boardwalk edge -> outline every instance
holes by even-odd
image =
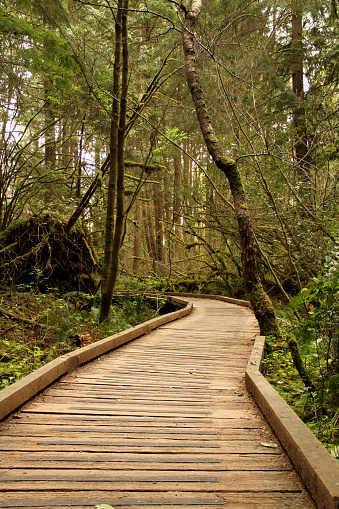
[[[184,297],[204,299],[219,300],[225,302],[230,303],[244,307],[247,307],[252,308],[252,307],[249,301],[245,300],[237,299],[229,297],[217,295],[209,294],[196,294],[192,293],[172,292],[164,292],[165,295]]]
[[[257,336],[249,360],[245,375],[246,388],[252,395],[274,431],[315,501],[318,509],[339,509],[339,464],[307,427],[259,371],[264,356],[265,336]]]
[[[62,376],[73,371],[78,367],[101,356],[113,350],[126,343],[149,333],[153,330],[165,324],[183,317],[191,313],[193,309],[193,304],[179,298],[175,297],[171,300],[186,307],[158,317],[126,330],[59,357],[48,363],[40,368],[0,391],[0,421],[7,417],[18,408]]]

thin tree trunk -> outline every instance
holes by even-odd
[[[139,270],[140,254],[140,204],[139,200],[136,200],[135,205],[135,226],[133,244],[133,274],[136,276]]]
[[[171,248],[172,238],[173,220],[173,216],[172,209],[170,201],[170,194],[168,191],[170,188],[170,176],[168,172],[164,172],[164,235],[165,242],[164,247],[164,258],[163,260],[166,265],[168,270],[167,277],[170,278],[171,272]]]
[[[146,241],[149,257],[152,261],[152,267],[154,271],[155,266],[156,252],[155,235],[153,225],[154,208],[153,207],[152,194],[148,189],[146,192],[146,196],[148,200],[148,206],[144,208],[144,223],[146,234]]]
[[[174,187],[173,206],[173,210],[175,229],[175,233],[177,237],[181,237],[181,230],[180,226],[181,214],[181,206],[180,199],[179,195],[181,190],[181,167],[180,154],[175,151],[174,156]]]
[[[163,261],[163,203],[162,176],[157,172],[153,179],[160,184],[155,186],[153,191],[154,209],[155,238],[156,249],[155,253],[155,257],[156,261],[161,262]]]
[[[56,150],[55,129],[54,120],[55,122],[54,103],[51,97],[54,85],[53,80],[48,77],[44,78],[44,106],[45,128],[45,137],[44,160],[46,171],[55,171],[56,165]],[[44,40],[44,53],[46,57],[48,53],[47,40]],[[44,25],[48,25],[50,20],[44,13],[43,20]]]
[[[191,209],[189,205],[189,200],[187,192],[188,189],[190,189],[191,182],[191,161],[187,154],[188,153],[190,152],[190,148],[189,143],[187,140],[185,143],[184,149],[185,147],[185,152],[183,155],[184,169],[183,182],[185,191],[185,195],[183,211],[184,214],[189,215],[191,214]]]
[[[301,183],[309,183],[310,179],[309,159],[308,150],[308,144],[306,126],[306,116],[304,104],[303,67],[302,27],[302,17],[300,0],[291,0],[292,20],[292,37],[291,41],[292,55],[292,88],[300,104],[293,110],[293,122],[295,129],[295,154],[297,165],[299,179]]]
[[[84,118],[81,125],[81,132],[80,136],[79,147],[77,152],[78,156],[76,160],[77,169],[76,184],[76,197],[78,201],[78,203],[81,199],[81,195],[82,175],[82,160],[83,146],[83,142],[85,126],[85,118]]]
[[[100,321],[106,319],[109,315],[111,304],[110,293],[108,289],[109,272],[111,267],[113,246],[114,230],[114,219],[116,195],[117,160],[118,129],[120,106],[119,100],[121,69],[122,28],[122,0],[118,1],[118,11],[115,26],[115,52],[113,76],[113,96],[111,114],[110,141],[109,174],[109,178],[107,194],[107,203],[105,233],[105,239],[104,260],[101,275],[101,300]]]
[[[316,392],[316,389],[304,367],[301,357],[299,352],[298,345],[295,339],[290,339],[288,342],[288,346],[292,357],[293,363],[298,372],[301,379],[304,383],[307,388],[312,392]]]
[[[56,151],[55,128],[55,124],[54,126],[55,118],[53,107],[54,105],[50,95],[53,88],[53,81],[47,78],[44,81],[44,86],[45,102],[44,106],[45,126],[45,148],[44,159],[46,170],[53,172],[56,167]]]
[[[215,133],[208,114],[205,100],[196,67],[196,56],[194,44],[194,27],[202,8],[202,0],[193,0],[189,11],[185,11],[185,18],[182,32],[187,82],[192,96],[201,130],[208,150],[216,165],[225,175],[228,180],[233,198],[238,224],[243,270],[244,284],[247,295],[251,303],[256,317],[259,323],[261,334],[279,336],[279,331],[273,306],[262,286],[258,266],[258,255],[256,247],[255,238],[247,206],[245,192],[239,170],[235,161],[226,156]]]
[[[125,167],[124,163],[125,141],[127,110],[127,95],[128,89],[129,67],[128,38],[128,31],[127,24],[129,0],[124,0],[123,4],[122,25],[122,58],[123,62],[122,73],[122,80],[119,124],[118,135],[117,170],[117,204],[115,230],[113,245],[112,270],[110,274],[110,281],[111,293],[113,294],[115,284],[118,272],[119,256],[124,220],[124,173]]]
[[[70,162],[71,157],[70,156],[70,141],[69,136],[70,138],[69,130],[68,121],[63,120],[60,124],[61,136],[61,149],[60,162],[61,166],[65,169],[69,167],[68,166]]]

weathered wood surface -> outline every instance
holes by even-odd
[[[251,310],[223,302],[194,299],[195,309],[190,316],[162,327],[65,377],[23,408],[17,415],[2,425],[0,436],[0,508],[85,508],[103,504],[133,509],[149,507],[195,508],[259,509],[314,508],[313,504],[260,412],[245,390],[243,377],[252,344],[258,328]]]

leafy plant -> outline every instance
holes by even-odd
[[[335,253],[323,263],[323,273],[313,280],[313,285],[299,293],[291,302],[289,306],[289,314],[291,321],[295,310],[302,316],[301,321],[283,325],[284,339],[281,345],[274,345],[264,362],[266,374],[270,381],[315,434],[331,451],[338,446],[339,436],[338,416],[339,394],[339,274],[337,257]],[[297,346],[303,369],[311,383],[307,387],[299,376],[293,364],[288,345],[292,337]]]

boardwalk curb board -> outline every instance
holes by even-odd
[[[73,371],[78,367],[87,363],[102,355],[107,353],[124,344],[141,336],[149,333],[160,326],[185,316],[191,313],[194,305],[176,297],[172,300],[179,304],[186,305],[183,309],[178,310],[153,319],[109,337],[103,339],[55,359],[6,388],[0,391],[0,421],[7,417],[18,408],[62,376]]]
[[[249,301],[245,300],[237,299],[224,296],[207,294],[182,293],[178,292],[165,292],[165,295],[172,296],[193,298],[206,299],[214,300],[218,300],[229,303],[234,304],[239,306],[252,308],[252,307]]]
[[[273,429],[317,504],[317,509],[339,509],[339,465],[320,442],[270,384],[260,372],[260,366],[264,355],[265,337],[257,335],[248,364],[245,375],[246,387],[252,395]]]

